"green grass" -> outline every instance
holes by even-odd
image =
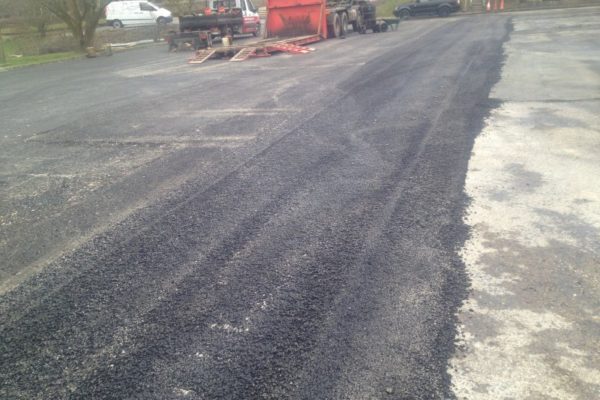
[[[16,50],[16,43],[12,40],[3,39],[0,43],[3,47],[5,54],[14,54]]]
[[[6,59],[4,63],[0,62],[0,67],[5,68],[10,68],[26,66],[66,60],[77,58],[82,56],[82,53],[72,52],[63,52],[38,55],[23,56],[17,57],[14,55],[18,55],[18,48],[15,42],[10,40],[3,40],[1,44],[3,46]]]
[[[0,67],[6,68],[19,67],[31,65],[41,64],[72,59],[81,57],[83,55],[81,53],[71,52],[66,52],[62,53],[55,53],[36,56],[32,56],[14,57],[8,56],[5,64],[0,64]]]

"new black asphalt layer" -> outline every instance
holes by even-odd
[[[57,153],[70,146],[95,151],[115,143],[117,154],[124,146],[169,147],[137,170],[91,194],[82,202],[32,224],[48,240],[36,242],[36,233],[22,233],[33,241],[14,244],[8,277],[33,262],[28,250],[41,259],[53,249],[51,228],[62,232],[77,216],[91,221],[77,228],[85,234],[98,224],[93,215],[113,215],[112,205],[132,210],[122,219],[100,230],[6,293],[0,298],[0,398],[204,399],[364,399],[368,398],[429,399],[452,397],[446,370],[455,337],[455,312],[466,295],[467,279],[456,250],[465,240],[463,184],[472,145],[491,106],[487,99],[503,61],[502,44],[511,30],[508,17],[474,17],[402,23],[398,33],[352,36],[344,41],[324,42],[314,54],[184,70],[169,60],[170,72],[144,67],[144,57],[166,57],[154,48],[91,63],[87,60],[1,74],[0,81],[12,80],[12,98],[28,98],[18,88],[18,80],[41,74],[63,76],[70,69],[107,84],[104,90],[118,87],[114,101],[88,100],[95,112],[59,115],[49,109],[32,118],[28,143],[13,142],[16,150],[31,151],[27,146],[48,146]],[[64,93],[52,94],[73,110],[83,107],[68,98],[78,87],[65,81]],[[192,132],[203,139],[228,137],[236,146],[200,146]],[[150,190],[171,179],[181,183],[164,190]],[[18,115],[24,105],[11,105]],[[221,115],[211,119],[206,109]],[[119,76],[107,74],[120,68]]]

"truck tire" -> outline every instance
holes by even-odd
[[[118,29],[118,28],[122,28],[123,26],[122,22],[119,20],[113,20],[111,24],[112,27]]]
[[[341,18],[340,35],[341,38],[345,38],[347,32],[348,20],[348,16],[345,12],[341,14]]]
[[[354,32],[359,33],[363,33],[364,24],[364,20],[362,14],[359,13],[358,17],[357,17],[356,21],[352,21],[351,24],[353,31]]]
[[[337,38],[341,37],[341,23],[339,14],[335,13],[333,17],[332,26],[332,37]]]
[[[167,20],[163,17],[159,17],[157,20],[157,23],[160,25],[165,25],[167,24]]]

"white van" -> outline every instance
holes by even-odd
[[[237,33],[251,33],[256,36],[260,35],[260,18],[257,9],[251,0],[211,0],[212,9],[218,10],[220,7],[229,8],[241,8],[244,21],[242,31]]]
[[[162,24],[172,22],[173,18],[170,11],[155,5],[147,1],[113,1],[107,5],[105,10],[107,23],[115,28],[126,26],[146,25],[160,23]]]

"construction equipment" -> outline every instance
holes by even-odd
[[[235,0],[221,0],[212,4],[219,7],[216,9],[212,9],[209,0],[206,0],[206,7],[198,14],[182,16],[179,17],[179,32],[169,32],[165,39],[169,45],[169,50],[178,49],[183,43],[196,50],[212,47],[212,38],[215,36],[226,37],[232,40],[234,33],[240,33],[248,31],[244,26],[247,20],[244,16],[242,8],[236,7]],[[257,29],[256,25],[253,29]]]
[[[385,32],[388,28],[388,20],[376,19],[376,7],[367,0],[267,0],[267,6],[266,39],[242,45],[232,45],[215,48],[210,54],[206,52],[198,52],[196,56],[189,61],[194,64],[201,63],[211,58],[228,58],[235,62],[255,57],[267,57],[276,52],[286,52],[292,54],[304,54],[315,50],[304,46],[331,37],[345,37],[347,26],[351,25],[354,31],[365,34],[369,30],[376,32]]]
[[[268,12],[267,19],[267,33],[269,37],[287,37],[301,35],[317,34],[324,38],[344,37],[349,24],[355,32],[364,33],[368,30],[375,32],[387,31],[387,22],[376,18],[376,8],[370,1],[362,0],[268,0],[267,5]]]

